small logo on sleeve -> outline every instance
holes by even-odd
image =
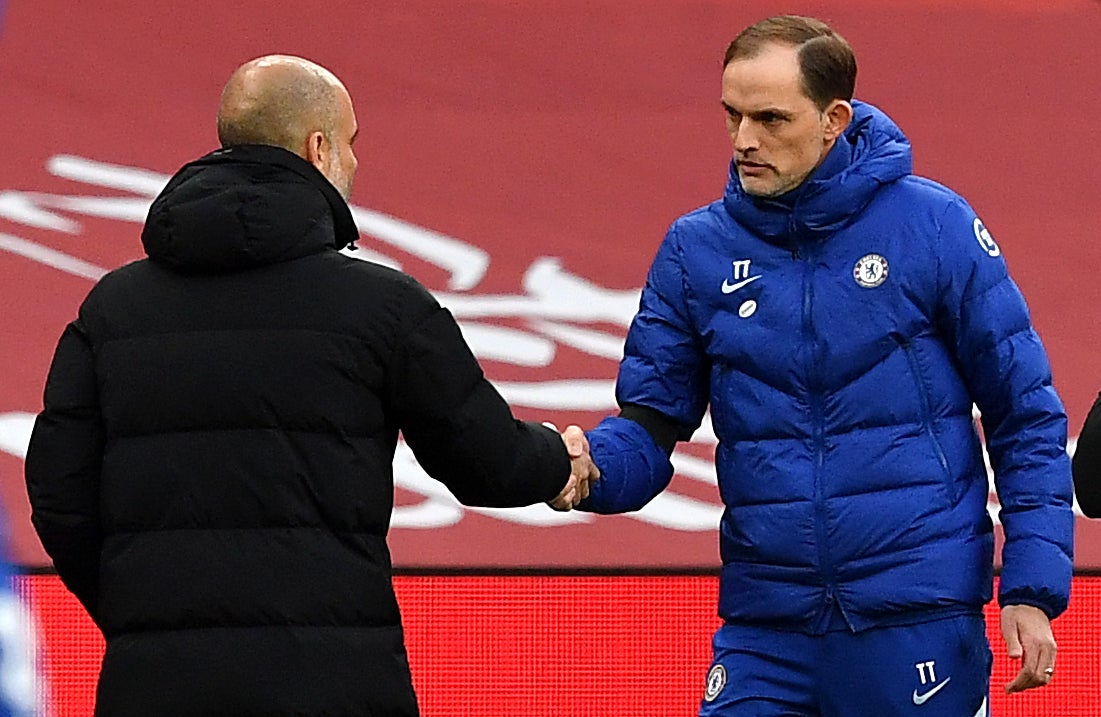
[[[1001,254],[1000,249],[990,233],[979,218],[975,217],[973,224],[973,230],[976,238],[979,244],[986,253],[991,257],[996,257]]]
[[[705,702],[711,702],[715,700],[725,686],[727,679],[727,675],[725,669],[722,664],[717,664],[713,666],[708,674],[704,698]]]

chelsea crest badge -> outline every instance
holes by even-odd
[[[853,277],[858,284],[865,288],[874,288],[884,283],[889,273],[889,263],[883,256],[876,254],[867,254],[857,261],[853,269]]]
[[[704,698],[705,702],[711,702],[716,699],[726,684],[727,678],[726,670],[722,664],[715,664],[708,674]]]

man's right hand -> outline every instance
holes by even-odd
[[[562,432],[561,436],[571,459],[571,474],[561,493],[547,504],[557,511],[569,511],[589,495],[591,482],[600,478],[600,471],[592,460],[589,449],[589,444],[581,428],[575,425],[570,425]]]

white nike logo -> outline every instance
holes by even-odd
[[[721,289],[724,294],[729,294],[758,279],[763,275],[756,275],[734,284],[729,284],[727,280],[724,280]]]
[[[948,677],[942,682],[923,694],[919,694],[915,688],[912,697],[913,704],[920,706],[937,693],[948,684],[952,677]]]

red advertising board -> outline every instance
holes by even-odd
[[[711,657],[710,636],[718,625],[714,602],[718,579],[708,576],[526,576],[400,576],[394,581],[403,616],[409,660],[422,713],[434,717],[459,717],[501,715],[595,717],[690,717],[699,706]],[[1075,578],[1071,609],[1053,624],[1059,651],[1055,681],[1043,689],[1007,696],[1003,689],[1015,676],[1020,665],[1009,660],[999,634],[996,608],[987,607],[988,636],[994,656],[989,714],[999,717],[1095,717],[1101,713],[1101,694],[1096,683],[1101,667],[1096,637],[1101,631],[1101,578]],[[53,575],[26,578],[22,587],[39,623],[44,667],[43,699],[48,717],[84,717],[91,714],[103,640],[80,606]]]
[[[1101,145],[1092,140],[1101,110],[1101,13],[1091,0],[947,2],[615,2],[326,2],[321,33],[303,32],[301,5],[279,2],[89,3],[43,0],[8,5],[0,38],[0,122],[6,138],[0,178],[0,494],[8,511],[14,557],[27,566],[47,564],[29,524],[21,464],[55,339],[97,277],[140,256],[139,229],[150,201],[177,166],[215,148],[214,113],[224,79],[243,61],[272,51],[303,55],[327,65],[344,78],[358,107],[360,172],[352,200],[363,239],[357,257],[398,266],[420,278],[453,311],[490,377],[522,417],[591,426],[614,409],[613,384],[623,339],[649,262],[671,220],[721,193],[729,155],[718,101],[719,59],[732,34],[751,21],[780,11],[822,15],[849,38],[861,61],[858,95],[883,107],[914,142],[917,170],[964,193],[994,233],[1030,303],[1076,431],[1101,384],[1096,357],[1101,331],[1100,241]],[[669,490],[636,515],[609,517],[555,513],[543,506],[510,511],[464,509],[401,448],[396,461],[397,502],[390,539],[396,565],[407,567],[711,567],[718,563],[716,525],[720,512],[713,467],[714,436],[707,425],[676,454],[677,474]],[[1101,567],[1101,531],[1080,520],[1078,567]]]

